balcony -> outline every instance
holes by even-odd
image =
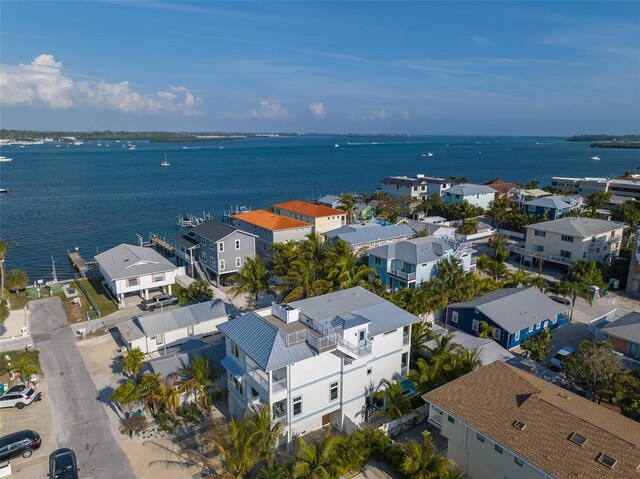
[[[608,245],[609,244],[613,244],[618,243],[621,241],[621,237],[619,236],[615,236],[607,240]]]
[[[412,281],[416,280],[416,272],[407,272],[400,270],[391,270],[387,273],[390,275],[397,277],[406,281]]]
[[[358,346],[346,341],[334,327],[329,328],[311,319],[304,322],[310,329],[304,329],[289,333],[280,332],[287,346],[298,344],[304,341],[311,347],[319,352],[329,351],[336,348],[356,359],[373,353],[371,342],[367,340],[364,345]]]
[[[535,258],[567,265],[571,265],[574,259],[561,256],[557,254],[552,254],[524,248],[509,245],[512,252]]]
[[[271,383],[271,391],[272,393],[276,393],[286,389],[287,387],[287,380],[286,378],[283,378],[279,379],[273,379]]]
[[[406,333],[407,334],[403,333],[403,345],[406,345],[410,344],[410,334]]]
[[[257,370],[251,370],[247,371],[247,374],[262,387],[265,391],[269,392],[269,386],[268,377],[259,372],[259,370],[255,369]]]

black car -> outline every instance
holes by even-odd
[[[25,430],[9,434],[0,438],[0,463],[15,457],[21,456],[27,458],[31,456],[35,450],[39,449],[42,443],[41,437],[36,432],[29,430]]]
[[[71,449],[63,448],[52,452],[49,458],[49,479],[78,479],[78,471],[75,453]]]
[[[570,304],[571,306],[571,301],[568,299],[561,296],[554,295],[550,295],[549,298],[554,301],[561,304],[569,306]]]
[[[174,295],[161,294],[149,300],[142,301],[141,306],[142,310],[153,311],[162,306],[166,306],[173,305],[178,303],[178,296]]]

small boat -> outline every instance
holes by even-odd
[[[341,146],[338,144],[334,144],[335,149],[336,148],[339,148]]]
[[[12,160],[12,158],[9,158],[4,156],[0,156],[0,162],[11,162]]]
[[[5,188],[0,188],[0,193],[8,193],[9,191],[9,189]]]
[[[136,150],[136,145],[134,145],[136,144],[132,145],[127,149],[132,150]]]
[[[170,164],[167,159],[166,154],[165,152],[165,157],[164,161],[160,163],[161,166],[166,167],[170,166]]]
[[[594,156],[589,158],[592,160],[597,161],[599,161],[601,158],[599,156]]]
[[[431,152],[427,152],[427,153],[420,155],[423,157],[432,157],[433,155],[433,153]]]

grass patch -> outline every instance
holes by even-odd
[[[11,358],[10,361],[13,365],[14,364],[23,358],[27,358],[28,359],[35,364],[40,368],[39,355],[39,351],[31,349],[29,352],[22,350],[10,351],[1,354],[7,355]]]
[[[188,303],[192,301],[191,298],[187,297],[186,294],[186,288],[184,288],[180,285],[176,283],[175,282],[172,286],[172,294],[178,296],[179,300],[178,299],[178,304],[183,304]]]
[[[97,277],[93,278],[79,280],[86,289],[94,302],[100,311],[103,317],[117,311],[118,310],[117,306],[105,290],[100,278]]]
[[[8,298],[12,310],[19,310],[24,308],[31,299],[27,296],[24,291],[18,295],[18,294],[14,293],[9,293]]]

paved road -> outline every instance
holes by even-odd
[[[28,345],[33,343],[33,338],[30,335],[26,336],[22,336],[14,338],[8,338],[0,340],[0,352],[5,352],[9,351],[22,350]]]
[[[101,404],[97,399],[98,393],[86,369],[76,345],[76,340],[58,296],[29,302],[29,308],[31,312],[31,331],[35,346],[40,352],[40,361],[46,381],[53,412],[53,424],[59,447],[69,447],[76,452],[81,478],[120,479],[135,477],[127,459],[112,435],[107,416]]]

